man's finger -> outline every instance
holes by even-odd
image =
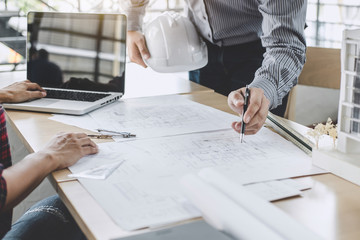
[[[136,42],[137,48],[138,48],[141,55],[144,59],[146,59],[150,58],[150,54],[148,49],[147,48],[144,36],[143,36]]]
[[[83,154],[85,155],[89,155],[98,153],[98,151],[99,151],[97,147],[89,146],[85,146],[87,147],[83,147],[82,150]]]
[[[143,47],[142,45],[139,49],[140,53],[143,58],[147,60],[148,59],[150,58],[150,54],[148,50],[145,45]]]
[[[31,83],[27,83],[27,89],[30,90],[34,90],[45,91],[41,86],[36,83],[29,82]]]
[[[252,135],[256,134],[259,130],[260,129],[247,129],[249,130],[245,130],[245,134],[248,135]]]
[[[244,121],[245,123],[249,123],[251,120],[260,109],[262,104],[262,101],[263,93],[260,91],[253,90],[252,92],[250,89],[250,95],[249,104],[246,112],[244,116]]]
[[[132,59],[131,59],[133,62],[138,64],[144,67],[145,69],[147,66],[144,62],[142,58],[141,53],[140,53],[138,48],[136,47],[135,46],[133,50],[132,48]]]
[[[236,132],[240,133],[241,125],[242,124],[238,122],[234,122],[232,123],[232,127]]]
[[[97,148],[97,145],[88,137],[86,138],[82,138],[78,140],[80,145],[84,147],[87,146],[91,146],[95,148]]]
[[[91,140],[86,133],[75,133],[75,137],[78,138],[81,145],[81,146],[85,146],[87,145],[97,148],[97,147],[96,143]]]
[[[231,109],[236,112],[242,114],[243,105],[244,103],[244,99],[240,92],[241,91],[233,91],[229,94],[228,99],[228,104]]]
[[[28,91],[29,97],[29,99],[35,99],[42,98],[46,96],[46,92],[40,91]]]

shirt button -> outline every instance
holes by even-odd
[[[203,19],[206,20],[207,19],[206,16],[203,16]]]
[[[209,39],[211,36],[210,32],[208,35]]]

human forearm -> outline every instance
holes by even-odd
[[[260,11],[263,16],[263,32],[262,41],[263,45],[266,49],[262,65],[255,74],[254,80],[249,86],[263,89],[265,95],[270,101],[270,108],[274,108],[280,104],[282,99],[290,90],[297,83],[297,79],[300,74],[305,61],[305,56],[306,44],[304,34],[304,30],[306,14],[306,0],[288,0],[286,1],[266,1],[259,7]]]
[[[276,48],[269,50],[265,55],[262,66],[259,68],[255,74],[255,77],[253,81],[249,86],[263,89],[265,95],[270,101],[270,109],[274,108],[282,103],[282,98],[290,91],[292,87],[296,85],[298,77],[300,74],[302,69],[305,62],[305,48],[303,51],[292,49],[288,46],[289,49],[283,48]]]
[[[75,163],[81,158],[90,154],[96,154],[98,151],[97,145],[84,133],[60,133],[53,137],[43,149],[38,152],[29,155],[21,161],[13,166],[7,168],[2,172],[3,182],[6,182],[6,193],[1,196],[6,196],[5,206],[0,210],[5,211],[10,209],[13,207],[26,197],[35,187],[37,187],[46,176],[53,171],[69,167]]]
[[[5,102],[9,102],[10,96],[8,92],[4,90],[0,89],[0,104]]]
[[[47,175],[57,168],[57,164],[51,157],[49,154],[41,152],[31,154],[26,157],[21,161],[13,166],[8,168],[3,171],[3,177],[5,178],[7,186],[7,193],[6,202],[3,210],[11,209],[24,199],[32,190],[36,188]]]
[[[150,0],[142,0],[138,1],[130,0],[123,0],[125,1],[121,1],[122,7],[124,10],[127,16],[127,21],[128,31],[141,31],[144,16],[146,7],[148,5],[149,1]]]

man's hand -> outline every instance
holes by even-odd
[[[263,125],[266,119],[268,113],[270,101],[265,97],[263,90],[258,88],[250,88],[250,95],[249,104],[246,112],[244,116],[244,122],[246,123],[245,130],[245,134],[249,135],[257,133]],[[228,97],[228,104],[232,110],[242,115],[244,100],[243,96],[245,93],[245,87],[237,90],[230,93]],[[233,122],[232,127],[235,131],[240,132],[241,126],[241,122]]]
[[[21,82],[17,82],[8,86],[4,88],[0,89],[0,102],[3,103],[3,102],[14,103],[22,102],[34,99],[41,98],[46,96],[46,91],[42,88],[36,83],[33,83],[28,80]]]
[[[6,202],[2,211],[11,209],[22,200],[37,186],[39,185],[46,176],[55,170],[59,170],[72,165],[78,161],[82,157],[89,154],[94,154],[98,152],[97,145],[87,137],[87,135],[83,133],[69,133],[63,134],[57,134],[42,150],[28,155],[21,161],[8,168],[3,171],[3,176],[6,180],[7,190]]]
[[[150,54],[147,48],[144,35],[140,32],[136,31],[128,31],[127,36],[128,55],[131,61],[140,65],[144,67],[145,68],[148,66],[144,63],[143,58],[146,59],[150,58]]]
[[[52,171],[62,169],[70,166],[77,162],[81,158],[85,156],[90,154],[94,154],[98,152],[98,148],[96,144],[84,133],[61,133],[53,137],[44,149],[36,153],[40,155],[44,154],[49,157],[52,162]]]

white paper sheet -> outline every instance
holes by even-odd
[[[118,225],[127,230],[132,230],[144,227],[178,221],[199,216],[199,212],[187,205],[178,185],[180,177],[189,173],[194,173],[204,168],[215,168],[227,173],[239,184],[245,184],[319,173],[323,173],[324,171],[311,165],[311,158],[291,143],[267,129],[265,127],[255,135],[245,137],[246,143],[240,143],[238,134],[231,130],[208,132],[132,141],[102,144],[112,149],[122,152],[123,157],[110,154],[111,158],[120,158],[126,160],[108,179],[101,181],[82,179],[78,179],[114,220]],[[99,158],[93,162],[99,164],[103,161]],[[104,159],[108,159],[106,152],[102,152]],[[83,158],[84,162],[88,158],[95,158],[93,156]],[[89,161],[87,168],[93,167]]]
[[[87,114],[79,116],[75,116],[62,114],[53,114],[53,116],[49,118],[49,119],[69,125],[77,126],[78,127],[96,132],[96,129],[100,127],[99,126],[95,120],[90,116]]]
[[[243,186],[251,192],[265,200],[270,201],[274,201],[291,197],[298,196],[302,194],[302,190],[306,190],[311,188],[313,186],[309,183],[300,182],[291,178],[285,179],[255,183],[247,184]]]
[[[312,188],[312,184],[309,181],[305,182],[300,182],[299,180],[291,179],[281,179],[283,180],[278,180],[281,182],[292,188],[296,189],[300,191],[310,189]]]
[[[77,174],[88,170],[100,168],[104,166],[109,166],[109,169],[113,167],[114,164],[121,163],[125,162],[125,161],[139,158],[140,159],[147,159],[146,152],[140,150],[132,146],[125,142],[120,144],[113,142],[108,143],[104,143],[98,144],[99,152],[94,155],[89,155],[82,158],[76,163],[68,168],[73,174]]]
[[[122,132],[129,132],[136,134],[137,138],[149,138],[167,136],[197,132],[227,129],[231,129],[231,123],[239,119],[237,116],[191,101],[180,96],[160,96],[160,97],[125,99],[101,108],[83,116],[73,116],[55,115],[49,119],[95,131],[97,128]],[[134,139],[114,138],[115,141],[130,140]]]
[[[102,165],[98,167],[92,168],[81,172],[70,174],[69,173],[68,177],[75,178],[82,178],[97,179],[101,180],[105,179],[111,175],[123,162],[122,160],[121,162],[117,162],[109,164]]]
[[[251,192],[265,200],[269,201],[273,201],[282,199],[295,196],[301,195],[302,192],[298,189],[294,187],[289,186],[288,184],[284,183],[281,181],[276,180],[274,181],[270,181],[245,185],[244,186],[247,190]]]

